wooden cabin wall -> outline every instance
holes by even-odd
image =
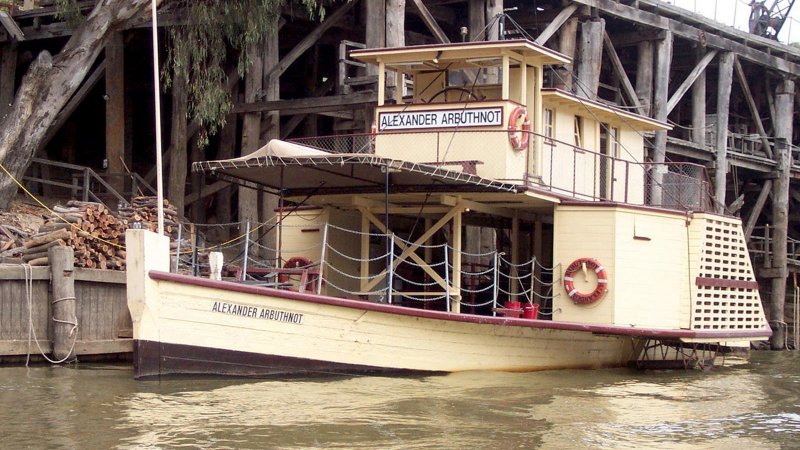
[[[373,116],[369,105],[375,100],[375,86],[366,77],[377,74],[374,68],[362,69],[354,88],[341,95],[331,95],[337,86],[353,80],[338,79],[338,46],[343,40],[364,43],[369,47],[461,40],[460,28],[466,26],[469,39],[498,39],[498,26],[492,19],[505,8],[519,8],[508,13],[535,39],[553,23],[544,44],[574,58],[574,63],[556,72],[554,83],[574,91],[573,72],[591,86],[591,94],[604,101],[623,101],[624,107],[676,125],[671,132],[658,132],[647,141],[649,161],[690,161],[703,165],[713,181],[720,208],[743,218],[746,237],[763,237],[765,225],[771,226],[771,256],[757,261],[758,274],[773,305],[770,318],[777,332],[772,342],[780,343],[787,274],[799,270],[784,248],[789,237],[800,238],[800,222],[792,219],[800,205],[796,151],[780,152],[774,140],[783,139],[796,146],[798,133],[793,105],[797,98],[795,81],[800,71],[800,50],[715,24],[711,19],[687,15],[668,3],[651,0],[624,2],[588,0],[541,0],[534,3],[509,0],[435,0],[422,2],[361,0],[331,6],[324,23],[311,22],[286,10],[286,23],[264,48],[260,67],[238,86],[232,79],[236,111],[231,124],[204,154],[196,152],[194,157],[229,157],[258,148],[269,136],[292,137],[314,129],[320,135],[342,130],[369,130]],[[47,152],[105,172],[117,171],[120,156],[142,175],[153,173],[152,110],[145,101],[153,92],[147,65],[123,63],[142,60],[148,43],[142,21],[121,32],[124,58],[119,58],[119,40],[116,36],[82,90],[65,110],[66,119],[61,119]],[[57,50],[70,30],[55,18],[19,10],[15,16],[27,40],[16,44],[5,34],[0,35],[0,112],[8,104],[16,84],[33,56],[43,49]],[[205,209],[207,205],[219,205],[207,213],[218,221],[241,219],[263,220],[271,204],[256,194],[239,192],[239,212],[226,203],[238,195],[207,179],[200,194],[198,180],[185,193],[185,205]],[[754,153],[741,147],[740,133],[758,135],[755,145],[770,144],[768,151]],[[556,133],[571,142],[572,123],[556,123]],[[309,57],[325,62],[307,71]],[[124,107],[120,108],[119,86],[124,90]],[[164,106],[169,110],[172,97],[167,93]],[[301,127],[311,115],[316,124]],[[422,4],[431,15],[424,15],[416,3]],[[192,139],[194,127],[189,123],[188,139]],[[483,82],[490,82],[494,74],[486,73]],[[90,129],[75,124],[98,124]],[[171,127],[173,121],[165,118],[165,126]],[[332,84],[321,83],[326,76]]]

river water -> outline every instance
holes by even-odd
[[[79,364],[71,367],[0,367],[0,447],[5,448],[380,448],[484,448],[499,449],[522,448],[800,448],[800,354],[761,352],[732,365],[709,372],[641,372],[628,369],[526,373],[475,372],[425,377],[344,377],[285,380],[177,379],[135,382],[129,366]]]

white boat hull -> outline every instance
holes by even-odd
[[[155,281],[156,295],[149,295],[136,334],[137,377],[194,373],[255,376],[324,373],[351,373],[403,371],[446,372],[478,370],[528,371],[564,368],[598,368],[624,365],[632,359],[632,337],[595,334],[591,332],[536,327],[533,320],[492,318],[421,310],[251,287],[222,282],[212,282],[167,274],[158,274],[165,279]]]

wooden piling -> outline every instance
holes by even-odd
[[[74,355],[74,343],[77,336],[77,328],[76,305],[73,264],[74,254],[72,247],[55,246],[48,250],[48,256],[50,261],[52,289],[51,308],[51,315],[53,319],[53,330],[52,339],[53,357],[59,361],[66,360]]]
[[[776,118],[776,147],[774,152],[778,166],[777,175],[773,182],[772,231],[772,245],[773,267],[778,269],[778,276],[772,279],[772,287],[770,307],[770,323],[773,329],[771,344],[772,349],[781,349],[785,347],[786,328],[784,311],[786,298],[788,253],[788,237],[791,166],[791,149],[788,144],[793,134],[793,124],[795,85],[794,81],[786,79],[778,87],[775,100]]]

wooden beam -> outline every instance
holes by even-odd
[[[717,24],[709,27],[708,31],[681,22],[667,17],[628,6],[614,0],[572,0],[576,3],[597,8],[604,13],[627,21],[650,26],[656,28],[671,31],[675,36],[697,42],[703,39],[708,47],[734,52],[741,58],[759,64],[766,66],[790,76],[796,76],[800,71],[800,64],[794,63],[788,60],[754,48],[742,43],[723,37],[718,36],[720,29]],[[751,40],[756,40],[757,36],[749,35]],[[660,2],[660,7],[669,6]]]
[[[727,146],[730,98],[732,83],[734,53],[726,52],[720,55],[717,94],[717,106],[716,143],[715,174],[714,179],[716,206],[716,213],[723,213],[724,209],[727,183],[728,162],[727,155],[728,150]]]
[[[243,103],[235,106],[232,112],[237,114],[280,110],[282,115],[288,115],[304,113],[316,113],[356,108],[368,104],[374,104],[377,98],[377,94],[373,92],[360,92],[360,93],[312,98],[308,98],[288,100],[263,101],[247,103]]]
[[[697,64],[682,83],[675,91],[667,104],[667,114],[669,114],[677,105],[689,89],[703,72],[717,54],[718,50],[709,50]]]
[[[110,34],[105,47],[106,66],[105,77],[105,123],[106,159],[108,171],[112,173],[125,173],[125,166],[131,167],[130,161],[125,161],[125,117],[124,40],[122,32],[118,31]],[[108,182],[117,192],[124,192],[125,179],[115,177]]]
[[[577,84],[574,88],[574,92],[579,96],[593,100],[597,97],[598,92],[602,60],[603,36],[605,28],[605,21],[602,19],[587,21],[581,24],[579,52],[576,69],[577,73]]]
[[[749,242],[750,238],[764,206],[771,192],[773,182],[770,178],[764,181],[756,201],[747,219],[744,227],[745,241]]]
[[[773,183],[771,244],[773,267],[778,269],[782,276],[772,279],[770,309],[770,322],[773,328],[773,334],[771,340],[772,349],[783,349],[785,345],[785,336],[786,330],[783,324],[786,299],[788,252],[789,209],[792,155],[790,143],[793,135],[795,84],[791,79],[785,79],[777,86],[775,100],[776,115],[775,132],[775,154],[778,164],[778,173]]]
[[[421,0],[411,0],[419,11],[422,19],[426,26],[440,43],[450,43],[450,41],[431,13]]]
[[[757,107],[741,64],[741,63],[737,57],[734,61],[734,66],[739,84],[743,92],[755,126],[761,140],[764,151],[770,159],[773,157],[773,153]]]
[[[486,25],[486,20],[484,6],[484,0],[468,0],[469,39],[472,41],[480,40],[478,38],[483,31]]]
[[[664,39],[656,43],[655,50],[656,61],[653,82],[653,99],[651,113],[656,120],[666,122],[668,118],[667,109],[669,77],[671,69],[673,38],[671,33],[667,32]],[[666,159],[666,151],[667,131],[660,130],[655,132],[653,147],[653,161],[657,164],[653,169],[653,184],[651,190],[651,200],[653,205],[661,206],[663,191],[662,187],[663,175],[667,170],[663,165]]]
[[[652,110],[653,92],[654,48],[654,43],[649,41],[643,41],[638,46],[637,50],[636,91],[637,97],[642,108],[642,113],[647,116],[650,116]]]
[[[353,0],[347,2],[342,5],[332,14],[326,17],[324,21],[298,43],[280,62],[265,73],[264,78],[280,77],[297,59],[316,43],[323,34],[347,15],[354,5],[358,3],[358,0]]]
[[[571,4],[562,9],[559,13],[538,36],[535,41],[536,44],[543,45],[555,34],[559,31],[566,21],[570,19],[579,6],[576,4]]]
[[[579,23],[577,17],[572,17],[563,25],[559,33],[559,52],[567,56],[574,62],[577,45],[577,31]],[[564,70],[558,70],[554,73],[559,76],[563,85],[564,90],[572,93],[574,82],[573,83],[574,63],[564,64]]]
[[[691,141],[704,148],[706,147],[706,114],[707,76],[707,71],[702,71],[698,76],[692,86],[692,120]],[[696,60],[700,60],[707,54],[703,48],[699,46],[696,50]]]
[[[628,76],[616,50],[607,32],[604,30],[603,38],[604,40],[604,47],[609,58],[612,64],[612,67],[623,88],[623,92],[627,95],[628,99],[635,108],[638,113],[644,114],[644,111],[633,86]]]

